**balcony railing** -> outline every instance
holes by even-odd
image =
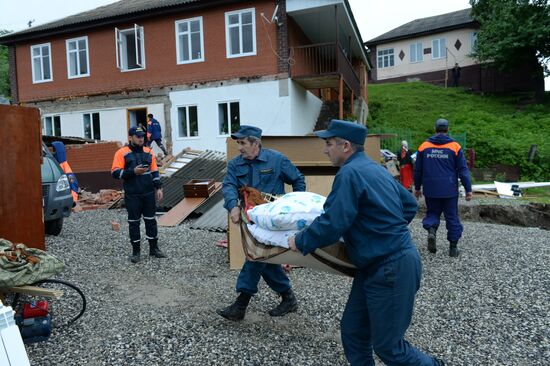
[[[293,47],[290,53],[293,60],[291,64],[291,77],[296,78],[314,78],[319,79],[320,77],[333,75],[341,75],[348,86],[357,96],[361,95],[360,90],[360,83],[358,75],[355,72],[352,65],[339,43],[334,42],[322,43],[310,45]]]

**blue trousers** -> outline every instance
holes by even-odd
[[[438,228],[440,223],[440,218],[442,211],[445,217],[447,232],[447,239],[450,241],[458,241],[461,237],[464,228],[460,222],[458,211],[458,196],[455,197],[447,198],[431,198],[425,197],[427,210],[426,215],[422,222],[424,229],[427,230],[432,227]]]
[[[344,351],[347,359],[352,366],[374,366],[373,350],[386,365],[437,366],[438,362],[432,357],[423,353],[408,343],[404,338],[405,333],[410,324],[412,317],[415,295],[420,286],[422,268],[420,258],[416,247],[411,247],[391,255],[380,263],[366,270],[361,270],[356,273],[346,307],[341,320],[341,334]]]
[[[247,260],[244,264],[238,277],[236,287],[236,291],[245,293],[252,296],[256,294],[258,290],[258,283],[262,277],[273,291],[280,293],[288,291],[291,287],[289,279],[280,265],[249,261]]]

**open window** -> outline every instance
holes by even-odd
[[[144,37],[144,31],[143,27],[136,24],[135,23],[133,28],[122,30],[115,28],[116,48],[116,55],[117,67],[122,71],[136,70],[145,68]]]

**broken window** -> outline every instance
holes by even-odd
[[[432,40],[432,59],[437,59],[446,58],[446,39],[444,38],[439,38],[441,39],[436,39]]]
[[[198,137],[198,111],[197,106],[185,106],[178,108],[178,135],[180,138],[193,137]]]
[[[177,53],[177,63],[180,64],[200,61],[204,61],[203,50],[202,16],[201,17],[191,19],[178,21],[176,23],[176,33],[177,41],[176,45]]]
[[[135,24],[134,28],[123,30],[115,28],[116,44],[116,53],[117,67],[122,71],[141,69],[145,68],[144,41],[144,28]]]
[[[84,137],[92,139],[101,140],[100,121],[100,115],[97,111],[96,113],[87,113],[83,114],[83,121]]]
[[[44,117],[44,128],[43,132],[45,135],[52,136],[61,136],[61,128],[60,115],[56,115],[54,116],[50,116]]]
[[[227,58],[254,55],[256,54],[255,16],[255,9],[247,9],[243,10],[225,13],[226,31],[226,42]]]
[[[89,76],[88,45],[88,41],[87,37],[79,37],[81,38],[70,39],[66,41],[67,57],[67,61],[68,77],[71,78]]]
[[[32,71],[33,83],[38,83],[51,81],[53,80],[51,58],[51,43],[46,43],[32,46],[31,47]]]
[[[230,135],[240,129],[240,109],[239,102],[228,102],[224,103],[218,103],[219,125],[219,135]]]

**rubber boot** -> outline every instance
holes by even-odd
[[[436,253],[437,249],[436,244],[436,236],[437,228],[433,227],[430,227],[428,231],[428,251],[432,253]]]
[[[153,239],[149,240],[149,247],[150,245],[149,255],[158,258],[166,258],[166,256],[158,247],[158,239]]]
[[[450,241],[449,252],[449,256],[452,257],[458,257],[459,255],[459,251],[457,247],[457,241]]]
[[[229,306],[222,309],[218,309],[216,312],[223,317],[229,320],[238,321],[244,319],[247,307],[250,301],[251,295],[244,293],[240,293],[235,302]]]
[[[268,312],[270,316],[282,316],[288,313],[293,312],[297,310],[298,306],[297,299],[290,288],[287,292],[281,293],[282,299],[281,303],[275,308]]]
[[[130,257],[130,261],[133,263],[138,263],[140,260],[140,244],[139,242],[133,243],[132,241],[132,254]]]

